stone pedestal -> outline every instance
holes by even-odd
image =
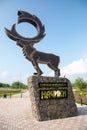
[[[32,111],[33,115],[38,121],[42,121],[56,119],[70,117],[78,115],[77,107],[76,107],[71,84],[69,80],[65,78],[46,77],[42,76],[32,76],[28,78],[28,84],[30,96],[30,98],[32,106]]]

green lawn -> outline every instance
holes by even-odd
[[[20,93],[22,92],[18,89],[0,89],[0,97],[4,97],[5,95],[9,96]]]

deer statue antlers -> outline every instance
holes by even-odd
[[[26,38],[17,33],[16,28],[16,24],[13,24],[12,28],[10,29],[12,30],[9,30],[5,28],[5,31],[8,37],[17,42],[17,46],[18,44],[21,48],[22,47],[24,55],[30,62],[31,60],[32,65],[33,65],[37,72],[37,75],[41,75],[43,73],[40,68],[39,69],[38,63],[47,64],[49,67],[50,68],[55,71],[55,76],[58,77],[60,76],[60,69],[59,71],[58,66],[60,61],[60,57],[53,54],[49,54],[38,51],[32,46],[36,43],[37,43],[44,38],[45,34],[44,31],[45,33],[45,29],[41,22],[39,18],[34,15],[31,15],[31,14],[24,11],[18,11],[18,24],[22,22],[27,22],[31,24],[37,29],[38,33],[35,37],[31,38]]]
[[[20,40],[30,43],[36,43],[40,41],[45,35],[45,33],[44,35],[45,29],[40,20],[34,15],[32,15],[26,12],[22,11],[18,11],[18,24],[22,22],[26,22],[30,23],[37,29],[38,33],[38,35],[36,37],[32,38],[25,38],[20,35],[17,33],[15,28],[17,28],[15,26],[17,25],[15,24],[14,23],[11,29],[11,31],[5,28],[6,32],[6,33],[8,36],[9,37],[13,40],[18,41],[16,40]]]

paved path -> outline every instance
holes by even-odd
[[[9,98],[5,99],[0,99],[0,130],[87,130],[87,106],[82,106],[84,107],[78,106],[79,116],[68,118],[63,119],[59,119],[48,121],[44,121],[42,122],[36,121],[32,115],[31,108],[31,104],[29,98]]]
[[[12,95],[11,99],[12,98],[21,98],[21,95],[23,99],[24,98],[28,98],[29,96],[29,91],[25,91],[27,92],[22,93],[22,96],[21,94],[18,94]]]

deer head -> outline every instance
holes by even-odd
[[[5,28],[5,31],[8,37],[15,41],[17,41],[18,44],[21,48],[22,46],[22,44],[31,43],[32,45],[38,42],[42,39],[43,39],[43,38],[45,35],[44,31],[45,33],[45,29],[41,22],[39,18],[34,15],[31,15],[31,14],[24,11],[18,11],[18,24],[22,22],[27,22],[31,24],[36,28],[38,33],[35,37],[31,38],[26,38],[17,33],[16,28],[16,24],[13,24],[12,28],[10,29],[12,30],[7,30],[9,29]]]

